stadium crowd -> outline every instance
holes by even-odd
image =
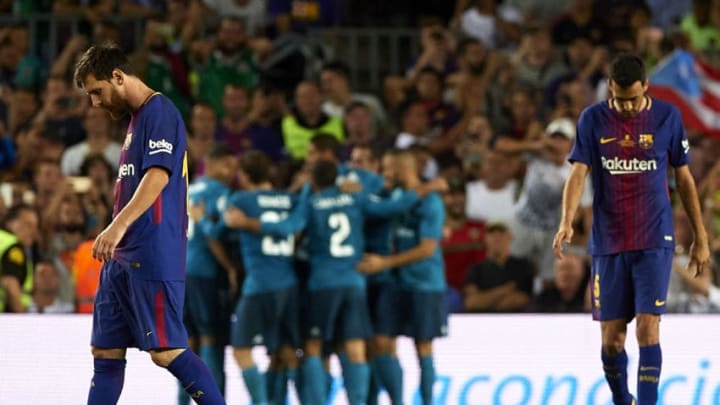
[[[423,179],[446,178],[447,190],[442,193],[446,214],[442,244],[448,290],[446,296],[451,312],[582,312],[587,310],[588,261],[585,252],[591,219],[591,189],[585,191],[570,257],[557,263],[551,252],[551,240],[559,221],[562,191],[579,114],[587,105],[607,98],[606,68],[613,55],[627,50],[641,54],[649,67],[656,66],[675,49],[684,49],[714,65],[717,61],[716,47],[720,38],[720,3],[713,0],[657,1],[610,1],[458,0],[453,8],[426,2],[409,16],[376,2],[354,2],[249,0],[87,1],[58,0],[41,2],[0,1],[0,11],[17,16],[17,24],[0,27],[0,249],[0,312],[91,312],[101,264],[91,257],[92,240],[110,220],[117,172],[127,119],[116,122],[102,109],[89,108],[88,97],[71,82],[75,60],[90,44],[115,41],[131,52],[134,70],[150,87],[170,97],[187,120],[190,182],[209,174],[209,156],[221,143],[239,157],[252,150],[261,151],[274,163],[267,168],[274,187],[296,189],[308,176],[306,160],[311,139],[318,134],[338,139],[337,160],[355,168],[382,174],[383,155],[396,149],[412,151]],[[407,69],[385,77],[381,90],[350,81],[353,65],[321,55],[309,56],[286,44],[301,43],[307,30],[346,24],[369,26],[396,21],[418,27],[416,59],[408,61]],[[720,290],[715,269],[696,280],[684,272],[691,230],[681,210],[676,217],[676,265],[667,306],[672,312],[720,312]],[[709,135],[689,130],[691,169],[698,183],[715,255],[720,251],[720,143]],[[62,50],[51,62],[29,51],[47,44],[42,32],[31,33],[22,19],[42,11],[81,17],[83,30],[61,39]],[[139,18],[146,24],[141,43],[134,43],[112,17],[118,13]],[[242,284],[242,262],[236,249],[230,249],[232,266]]]

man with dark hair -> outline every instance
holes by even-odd
[[[187,261],[184,323],[189,336],[189,347],[198,354],[212,372],[216,382],[223,392],[225,386],[224,365],[225,343],[223,339],[229,327],[229,314],[220,309],[230,307],[230,296],[234,296],[238,288],[237,271],[222,243],[225,228],[222,219],[229,195],[231,185],[235,179],[238,163],[234,152],[225,145],[216,145],[208,154],[205,175],[196,180],[189,186],[188,193],[192,215],[188,226]],[[180,393],[180,398],[187,402],[186,396]]]
[[[672,207],[668,190],[668,166],[673,167],[677,191],[693,227],[694,237],[687,270],[699,275],[709,263],[709,248],[694,180],[688,168],[689,145],[679,112],[673,105],[647,96],[648,83],[642,59],[635,55],[621,54],[611,63],[609,80],[610,100],[587,107],[579,118],[575,145],[569,158],[572,166],[564,191],[561,223],[553,243],[555,254],[563,258],[563,244],[571,242],[573,234],[572,224],[583,192],[585,178],[590,173],[594,190],[592,231],[589,250],[592,257],[593,317],[601,322],[603,367],[615,404],[635,404],[627,385],[627,355],[624,349],[627,323],[637,316],[637,337],[639,349],[637,405],[649,405],[657,402],[662,359],[659,338],[660,315],[666,311],[666,301],[674,247]]]
[[[94,359],[94,372],[87,404],[116,404],[121,393],[124,380],[126,348],[136,347],[149,352],[154,363],[168,369],[182,384],[188,394],[199,404],[225,404],[224,400],[206,365],[191,351],[187,350],[188,338],[182,319],[185,288],[185,264],[187,217],[187,181],[188,176],[185,127],[181,116],[170,100],[151,89],[130,72],[126,55],[114,44],[91,46],[77,62],[74,78],[75,83],[87,93],[93,107],[103,107],[116,119],[129,113],[131,118],[120,159],[112,221],[97,237],[93,246],[93,256],[104,262],[93,312],[92,352]]]
[[[385,122],[385,113],[379,100],[374,95],[353,92],[350,84],[351,74],[349,66],[341,61],[337,60],[326,63],[322,68],[320,75],[320,83],[325,100],[322,105],[322,109],[328,116],[341,117],[347,112],[346,107],[355,102],[361,102],[367,106],[372,116],[372,122],[375,132],[379,131]]]

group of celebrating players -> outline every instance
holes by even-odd
[[[413,153],[391,150],[382,157],[382,175],[338,163],[339,142],[332,135],[318,134],[311,140],[304,169],[298,176],[296,192],[273,187],[269,160],[262,152],[250,151],[238,160],[230,150],[219,145],[210,153],[206,174],[189,187],[192,223],[188,235],[185,323],[194,346],[222,387],[223,371],[224,331],[231,322],[230,341],[253,404],[285,403],[289,379],[293,381],[303,404],[323,404],[329,392],[328,355],[338,353],[348,399],[351,404],[376,403],[379,388],[385,388],[393,403],[402,403],[403,389],[402,371],[395,350],[395,337],[402,334],[413,338],[416,344],[421,371],[420,395],[424,403],[431,403],[435,374],[432,356],[432,340],[447,333],[447,316],[444,305],[445,275],[439,246],[444,222],[444,206],[438,192],[443,186],[442,182],[421,183]],[[240,250],[245,277],[232,317],[222,310],[229,295],[223,284],[235,289],[236,265],[223,248],[222,238],[233,241],[230,249]],[[259,372],[250,350],[263,344],[272,358],[267,373]],[[238,169],[241,192],[229,190]]]

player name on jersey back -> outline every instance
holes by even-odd
[[[354,204],[355,202],[352,196],[347,194],[342,194],[336,197],[318,198],[313,202],[313,206],[317,209],[328,209],[340,207],[350,206]]]
[[[257,195],[257,203],[259,207],[266,208],[273,208],[290,209],[292,205],[291,200],[289,196],[281,195],[272,196],[264,195]]]

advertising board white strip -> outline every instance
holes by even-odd
[[[586,315],[460,315],[451,317],[449,338],[436,341],[435,359],[438,377],[434,392],[439,405],[611,405],[610,395],[601,372],[599,326]],[[2,315],[0,319],[0,404],[39,405],[84,403],[92,373],[92,361],[89,350],[91,317],[81,315]],[[664,316],[661,325],[661,340],[664,353],[659,405],[720,405],[720,316]],[[165,370],[154,366],[147,354],[131,349],[128,353],[128,365],[120,404],[175,405],[177,388],[174,378]],[[419,377],[416,357],[411,341],[400,339],[399,356],[405,372],[405,402],[414,405]],[[228,404],[249,404],[240,373],[228,351],[226,366]],[[630,386],[634,393],[638,353],[632,323],[628,330],[628,345]],[[332,365],[336,379],[332,395],[334,404],[346,404],[336,360]],[[254,353],[262,369],[267,363],[262,348]]]

